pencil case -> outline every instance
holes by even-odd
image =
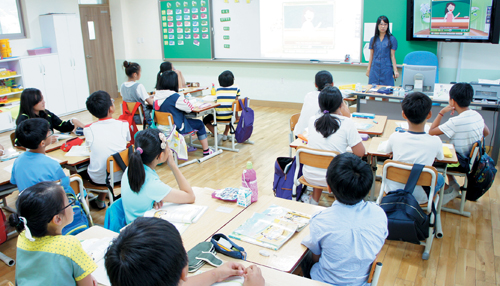
[[[67,141],[62,145],[61,146],[61,150],[65,151],[63,152],[68,152],[74,146],[79,146],[83,143],[83,139],[77,137],[72,139],[71,139]]]
[[[239,259],[246,260],[246,253],[244,250],[244,248],[237,245],[231,240],[226,236],[223,234],[219,233],[212,236],[211,241],[214,246],[216,251],[233,258]]]
[[[209,242],[201,242],[187,252],[188,260],[188,272],[194,272],[201,268],[204,264],[208,263],[214,267],[218,267],[222,265],[223,261],[218,258],[215,251],[214,246]]]

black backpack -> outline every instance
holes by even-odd
[[[478,145],[479,151],[473,164],[472,170],[467,176],[467,189],[466,198],[467,200],[476,201],[489,190],[494,180],[495,176],[497,172],[494,161],[492,159],[485,151],[484,142],[478,141]]]
[[[389,192],[381,201],[380,206],[386,213],[388,220],[388,229],[389,233],[387,239],[390,240],[403,241],[418,244],[429,237],[429,227],[434,225],[430,225],[430,214],[428,215],[424,212],[417,201],[412,194],[423,169],[425,165],[414,164],[407,182],[404,189]],[[432,211],[436,216],[436,211],[432,203]]]

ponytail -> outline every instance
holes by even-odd
[[[138,132],[135,138],[135,142],[136,150],[129,155],[129,163],[127,171],[127,174],[129,185],[133,192],[139,193],[145,181],[145,173],[144,164],[149,164],[163,152],[165,148],[168,148],[164,135],[160,130],[153,128],[148,128],[148,129]],[[162,134],[165,142],[161,140]]]
[[[337,132],[340,127],[340,119],[334,116],[330,115],[334,113],[340,108],[343,101],[341,93],[337,87],[330,86],[326,86],[320,93],[318,100],[321,112],[324,114],[315,121],[314,125],[316,129],[316,131],[323,135],[324,138],[326,138],[333,134]]]
[[[126,75],[130,78],[132,77],[134,73],[139,73],[141,69],[139,64],[134,62],[123,61],[123,68],[124,66]]]
[[[156,90],[159,90],[159,83],[161,79],[162,72],[160,70],[157,75],[157,79],[155,87]]]

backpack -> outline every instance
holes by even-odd
[[[138,131],[135,120],[134,121],[134,116],[137,110],[141,105],[141,103],[137,101],[131,113],[128,109],[126,102],[122,102],[122,104],[123,114],[118,117],[118,121],[119,120],[127,121],[129,125],[130,131],[131,140],[130,141],[131,144],[134,144],[135,135]]]
[[[72,190],[65,190],[68,199],[74,199],[75,203],[72,207],[74,214],[73,218],[73,222],[63,228],[62,233],[64,235],[75,235],[89,228],[89,222],[86,214],[80,202],[80,201]]]
[[[7,237],[6,222],[6,217],[2,209],[0,207],[0,244],[4,243],[7,239],[8,235]]]
[[[466,198],[467,200],[476,201],[489,190],[494,180],[495,176],[497,172],[494,161],[492,159],[485,151],[484,142],[478,141],[478,145],[479,151],[476,158],[471,171],[467,176],[468,180]]]
[[[120,155],[121,151],[120,152],[114,153],[112,156],[115,161],[124,173],[127,167],[127,166]],[[115,201],[121,198],[121,194],[115,196],[110,180],[110,175],[111,174],[107,173],[105,183],[108,188],[109,189],[113,196],[113,200]],[[129,147],[128,145],[129,158],[131,153],[134,152],[134,148],[131,144]]]
[[[390,240],[403,241],[417,244],[429,237],[430,218],[431,214],[427,215],[422,209],[412,193],[416,185],[424,166],[419,164],[414,164],[407,182],[404,189],[389,192],[381,201],[380,206],[386,213],[388,220],[388,229],[389,233],[387,239]],[[436,216],[436,211],[432,203],[432,212]]]
[[[275,163],[275,171],[274,176],[273,187],[274,195],[277,197],[289,200],[295,200],[299,201],[302,194],[302,185],[296,186],[296,195],[293,195],[292,193],[294,182],[294,176],[297,166],[295,158],[285,157],[278,157]],[[302,165],[298,166],[299,170],[298,177],[302,176]]]
[[[235,132],[235,139],[236,139],[238,143],[242,143],[249,139],[251,135],[253,130],[254,116],[254,112],[248,105],[248,98],[246,98],[245,102],[245,106],[243,103],[241,99],[238,99],[240,106],[242,106],[242,112],[237,126]]]

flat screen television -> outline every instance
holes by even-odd
[[[498,44],[500,31],[500,0],[407,0],[407,41],[435,41],[458,42],[478,42]]]

